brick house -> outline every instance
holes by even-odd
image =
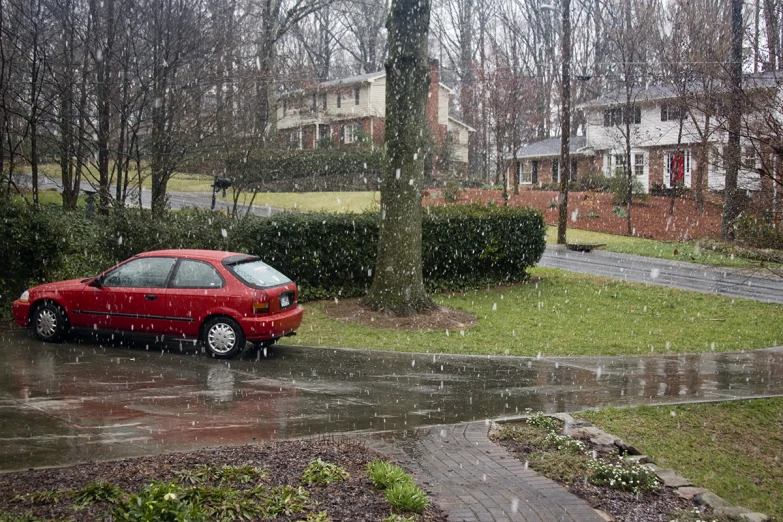
[[[350,146],[359,141],[368,141],[374,146],[383,146],[385,126],[386,90],[386,73],[382,71],[320,83],[311,89],[285,93],[281,96],[277,112],[277,126],[280,136],[280,145],[292,148],[311,149],[326,145],[337,147]],[[475,130],[449,114],[450,101],[455,92],[439,81],[439,65],[437,60],[430,60],[431,81],[426,108],[426,119],[436,146],[441,147],[449,138],[455,162],[468,167],[468,135]]]
[[[510,178],[513,185],[518,179],[520,185],[536,185],[554,183],[560,183],[560,170],[559,166],[561,146],[561,139],[557,137],[543,140],[524,145],[511,157],[513,169]],[[571,163],[570,180],[575,181],[579,175],[595,168],[594,164],[595,158],[594,152],[586,147],[585,137],[581,136],[571,137],[570,148]]]
[[[626,122],[630,122],[631,166],[637,179],[647,192],[654,187],[668,188],[679,182],[692,189],[696,183],[696,170],[703,150],[700,129],[704,128],[705,116],[697,107],[704,103],[697,88],[688,94],[689,104],[685,107],[673,88],[668,86],[651,86],[633,93],[631,107],[626,107],[625,94],[613,93],[578,105],[585,118],[584,136],[572,137],[571,155],[576,158],[577,178],[592,168],[608,177],[625,173],[625,138]],[[520,180],[520,185],[550,182],[557,177],[551,174],[551,163],[559,157],[559,138],[551,138],[524,145],[514,155],[508,154],[510,183]],[[748,137],[755,135],[751,127],[743,129],[742,158],[737,187],[751,194],[766,189],[773,189],[770,176],[760,176],[766,169],[776,169],[775,175],[780,176],[780,163],[769,160],[771,151],[759,141]],[[725,183],[724,151],[728,138],[726,130],[726,92],[710,103],[716,110],[710,115],[712,132],[707,135],[706,174],[706,187],[711,190],[722,190]],[[780,91],[780,85],[771,74],[763,73],[745,78],[745,95],[776,99],[769,91]],[[763,118],[776,109],[766,102],[755,106]],[[746,126],[760,115],[746,112],[742,117]],[[530,174],[536,164],[538,171],[537,182]]]

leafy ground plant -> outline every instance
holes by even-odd
[[[393,510],[404,513],[421,513],[429,504],[429,498],[423,490],[411,482],[400,482],[395,484],[386,490],[386,497]]]
[[[198,522],[208,520],[206,512],[198,505],[183,499],[183,489],[177,483],[165,483],[156,481],[148,485],[140,492],[131,496],[127,501],[121,503],[113,510],[112,515],[117,522]]]
[[[368,464],[367,469],[369,478],[375,487],[380,490],[385,490],[398,483],[407,482],[412,482],[412,477],[400,467],[382,459],[377,459]]]
[[[113,504],[120,502],[127,494],[123,489],[110,483],[100,481],[89,484],[84,488],[73,493],[73,501],[79,505],[87,505],[98,502],[107,502]]]
[[[306,484],[328,484],[332,482],[348,479],[351,475],[341,467],[324,461],[320,457],[309,464],[307,468],[303,471],[302,478],[302,482]]]
[[[393,510],[399,513],[421,513],[429,504],[429,499],[425,492],[416,485],[412,477],[400,467],[383,460],[378,459],[368,464],[367,469],[369,478],[376,488],[385,491],[386,498]]]
[[[651,468],[619,457],[615,462],[600,460],[593,460],[588,463],[589,481],[596,485],[603,485],[637,494],[648,491],[653,491],[659,488],[657,477]]]

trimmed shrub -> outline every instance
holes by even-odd
[[[36,212],[15,204],[11,210],[0,210],[7,232],[0,237],[0,260],[6,268],[0,281],[4,318],[10,318],[10,303],[28,285],[68,278],[92,276],[120,261],[144,251],[173,248],[217,249],[255,254],[296,281],[300,288],[300,301],[331,297],[363,296],[372,283],[380,219],[379,214],[282,213],[270,218],[249,217],[242,220],[233,220],[219,213],[193,210],[168,213],[160,219],[154,219],[148,210],[118,209],[109,216],[88,220],[79,212],[65,213],[56,207]],[[430,291],[473,288],[491,284],[503,284],[526,279],[528,268],[536,264],[545,250],[545,225],[542,214],[536,210],[492,206],[468,205],[445,207],[428,207],[423,210],[423,258],[425,283]]]
[[[63,244],[68,242],[66,223],[57,209],[36,211],[26,203],[16,199],[0,198],[0,222],[2,229],[0,236],[0,266],[4,267],[0,273],[0,302],[8,303],[17,298],[26,287],[50,281],[57,276],[63,262],[62,253]],[[3,310],[3,314],[8,313],[10,318],[10,309]]]

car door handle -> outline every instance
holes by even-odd
[[[155,294],[146,294],[145,297],[146,301],[147,300],[153,301],[157,299],[157,295]]]

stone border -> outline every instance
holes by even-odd
[[[692,500],[698,505],[710,506],[715,514],[725,514],[741,518],[750,522],[770,522],[770,517],[765,514],[752,511],[746,508],[734,505],[704,488],[696,488],[689,479],[682,476],[674,470],[661,468],[654,464],[650,457],[642,454],[638,449],[620,439],[597,428],[587,421],[575,419],[567,413],[556,413],[549,416],[562,421],[563,427],[562,434],[574,438],[588,438],[593,444],[607,448],[625,451],[631,459],[641,464],[645,464],[653,470],[662,484],[675,490],[676,494],[682,498]],[[597,510],[605,520],[613,520],[611,516]]]

